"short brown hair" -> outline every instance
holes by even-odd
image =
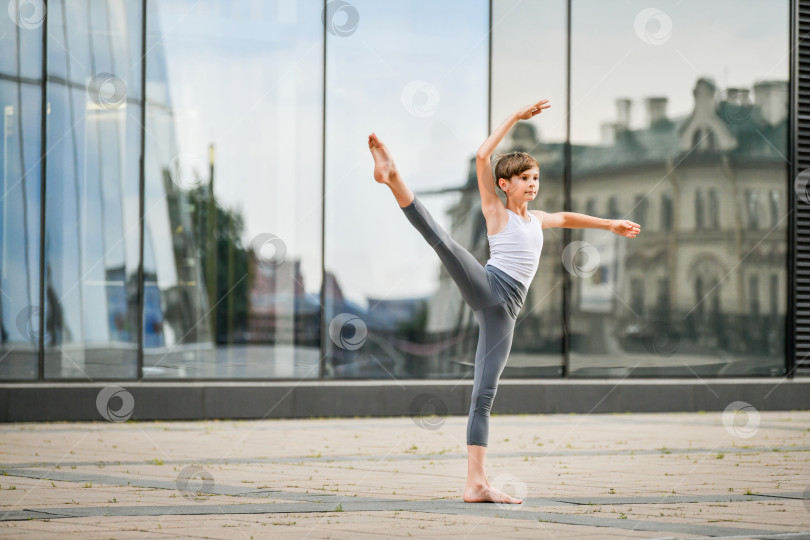
[[[522,173],[534,167],[540,168],[538,161],[526,152],[510,152],[512,153],[503,154],[497,157],[494,171],[495,183],[500,188],[498,180],[502,178],[509,180],[514,176]]]

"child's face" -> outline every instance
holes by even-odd
[[[513,175],[509,182],[506,183],[504,190],[508,196],[517,200],[531,201],[535,199],[537,194],[539,183],[539,171],[538,167],[533,167],[517,175]]]

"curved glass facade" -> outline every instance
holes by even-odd
[[[475,172],[475,150],[515,107],[547,97],[553,108],[513,128],[497,151],[528,151],[540,162],[541,184],[533,209],[634,220],[643,232],[632,240],[594,229],[546,229],[541,263],[518,320],[505,377],[705,377],[784,374],[787,290],[789,17],[789,2],[751,1],[742,12],[729,1],[708,4],[687,0],[665,10],[645,5],[608,6],[595,0],[453,0],[445,2],[283,0],[237,3],[221,0],[65,0],[28,3],[0,18],[0,106],[4,115],[0,225],[0,380],[281,380],[361,378],[471,378],[478,331],[476,320],[432,249],[407,221],[387,188],[374,182],[366,137],[375,131],[393,152],[403,177],[441,225],[483,264],[489,255]]]

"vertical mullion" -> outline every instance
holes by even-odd
[[[563,176],[564,198],[564,211],[571,211],[571,188],[572,164],[570,128],[571,124],[571,38],[572,0],[567,0],[566,41],[567,39],[566,56],[566,133],[564,147],[564,171]],[[571,281],[569,272],[563,272],[563,354],[564,360],[562,378],[570,376],[570,337],[569,333],[570,319]],[[563,245],[570,244],[572,233],[571,229],[563,228]]]
[[[798,70],[798,46],[799,42],[798,21],[798,0],[790,0],[789,5],[789,41],[788,45],[790,50],[788,96],[789,107],[788,124],[788,149],[789,170],[787,192],[787,198],[788,210],[791,215],[788,221],[787,242],[787,300],[785,322],[785,364],[787,376],[792,378],[796,365],[796,348],[795,327],[796,321],[795,282],[797,278],[796,272],[795,249],[797,239],[796,235],[797,203],[793,184],[793,180],[798,174],[798,164],[796,160],[797,122],[798,104],[797,100]]]
[[[143,334],[144,290],[144,262],[145,199],[145,159],[146,87],[146,44],[147,0],[141,0],[141,64],[140,112],[139,186],[139,253],[137,285],[138,295],[137,322],[136,326],[137,332],[137,378],[140,382],[143,378]]]
[[[40,162],[40,194],[39,267],[39,306],[38,326],[37,377],[40,381],[44,380],[44,372],[45,320],[46,316],[45,307],[45,273],[46,269],[45,260],[46,194],[46,164],[47,154],[46,150],[47,108],[47,41],[49,17],[46,16],[43,21],[42,30],[42,68],[41,85]],[[45,0],[45,13],[48,13],[48,2]]]
[[[325,234],[326,178],[326,139],[327,135],[326,128],[327,74],[327,8],[327,0],[323,0],[323,39],[322,62],[323,66],[322,73],[322,178],[321,242],[321,267],[322,271],[321,278],[320,303],[320,333],[319,370],[318,379],[324,379],[324,368],[326,345],[326,290],[327,280],[325,266],[325,245],[326,239]]]
[[[492,60],[493,38],[493,27],[492,23],[493,19],[493,4],[494,0],[489,0],[488,33],[489,37],[488,50],[488,83],[487,106],[487,136],[491,133],[492,121],[492,68],[493,64]]]

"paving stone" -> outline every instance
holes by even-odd
[[[757,429],[743,436],[725,428],[720,413],[548,415],[492,415],[487,462],[490,482],[524,499],[523,505],[472,504],[461,501],[466,475],[466,417],[447,417],[438,429],[423,429],[408,418],[385,418],[240,421],[6,424],[0,427],[0,536],[40,538],[44,535],[77,535],[88,538],[197,537],[219,538],[280,537],[320,538],[439,537],[444,539],[482,537],[515,538],[797,538],[810,532],[810,411],[762,411]],[[186,474],[188,490],[177,484]]]

